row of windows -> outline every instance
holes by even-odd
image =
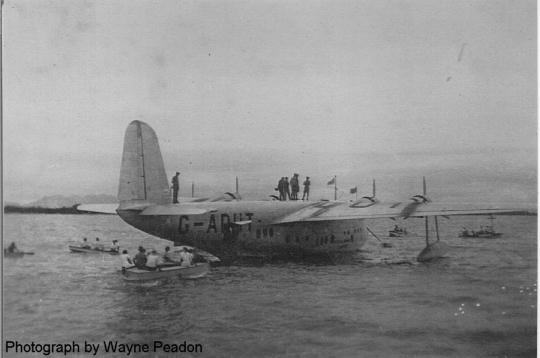
[[[335,242],[335,236],[333,235],[329,235],[331,236],[319,237],[315,238],[315,245],[317,246]],[[302,240],[301,236],[296,235],[295,238],[295,242],[299,244]],[[286,243],[290,243],[291,241],[291,236],[287,235],[285,239]],[[309,235],[304,236],[304,241],[306,242],[310,241],[310,239]]]
[[[258,239],[262,237],[273,237],[274,235],[274,231],[272,227],[270,228],[263,228],[262,230],[260,229],[256,229],[256,236]]]
[[[352,230],[346,230],[348,231],[344,231],[343,234],[346,235],[351,235],[351,231]],[[360,229],[358,228],[354,228],[352,231],[354,233],[356,233],[360,231]]]
[[[271,226],[270,228],[256,229],[256,235],[257,239],[269,237],[274,237],[274,230]],[[335,239],[334,235],[327,236],[321,237],[317,237],[315,240],[315,246],[324,245],[329,243],[334,243]],[[354,241],[354,235],[350,234],[349,229],[348,231],[344,231],[344,235],[348,236],[350,235],[350,239],[345,241]],[[295,235],[295,243],[299,243],[302,241],[302,237]],[[291,235],[287,235],[285,239],[286,243],[290,243],[292,238]],[[309,235],[307,235],[303,238],[306,243],[310,241]],[[360,229],[353,229],[353,232],[358,232]]]

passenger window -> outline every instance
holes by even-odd
[[[269,231],[269,236],[272,237],[273,237],[274,233],[273,228],[270,228]]]
[[[289,243],[290,241],[290,237],[288,234],[285,239],[286,243]]]
[[[330,241],[332,242],[330,243],[334,243],[335,237],[334,235],[331,235]]]
[[[268,231],[267,228],[263,228],[263,237],[266,237],[268,235]]]
[[[262,230],[258,229],[256,231],[256,237],[259,238],[261,237],[261,231]]]

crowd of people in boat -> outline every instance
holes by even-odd
[[[278,186],[274,189],[279,192],[279,201],[294,200],[298,200],[298,194],[300,190],[299,174],[295,172],[293,176],[289,181],[288,177],[282,177],[278,182]],[[309,200],[310,177],[306,177],[303,183],[303,195],[301,200]]]
[[[143,247],[139,246],[137,254],[133,258],[129,255],[128,250],[124,249],[120,255],[122,267],[122,272],[129,268],[135,267],[141,269],[153,271],[166,266],[182,266],[184,267],[191,266],[196,262],[205,262],[204,258],[194,253],[193,248],[183,247],[181,251],[173,254],[169,246],[166,247],[164,253],[158,254],[155,249],[147,250]],[[107,252],[116,252],[120,253],[120,247],[117,240],[112,240],[112,245],[107,250],[97,236],[94,243],[90,243],[85,236],[80,246],[82,248]],[[11,249],[15,245],[13,242],[7,250]]]
[[[407,235],[408,233],[406,229],[401,227],[396,224],[393,229],[389,231],[389,236],[394,237],[399,236],[397,237]]]
[[[119,243],[118,245],[118,240],[112,240],[112,244],[111,245],[106,251],[105,246],[100,240],[97,236],[94,243],[89,242],[87,238],[85,236],[82,243],[80,247],[82,248],[100,251],[104,251],[119,252],[120,250]]]
[[[178,259],[173,256],[168,245],[163,254],[158,254],[155,249],[149,250],[148,251],[143,247],[139,245],[138,252],[133,259],[128,253],[128,250],[123,250],[120,256],[122,267],[122,272],[129,268],[135,267],[139,269],[153,271],[157,270],[161,267],[174,266],[176,265],[184,267],[192,266],[196,261],[201,259],[192,251],[194,250],[184,246],[178,255]]]
[[[493,226],[481,226],[480,230],[474,231],[476,230],[470,230],[463,226],[463,230],[459,233],[458,237],[474,237],[472,238],[480,237],[496,237],[501,235],[501,233],[495,232]]]

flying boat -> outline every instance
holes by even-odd
[[[192,246],[210,253],[227,262],[246,257],[257,257],[265,259],[284,259],[325,258],[335,262],[355,255],[367,241],[369,229],[365,221],[372,219],[423,218],[425,222],[425,234],[426,246],[418,256],[418,261],[426,261],[446,255],[449,246],[440,241],[438,219],[442,216],[516,213],[524,210],[512,208],[453,208],[447,205],[432,202],[427,194],[425,177],[423,181],[423,192],[404,202],[382,203],[375,196],[375,183],[373,183],[373,194],[352,202],[333,200],[309,201],[243,200],[238,193],[229,193],[213,198],[180,198],[178,203],[173,203],[157,136],[153,129],[143,121],[135,120],[129,124],[125,132],[118,191],[119,203],[112,206],[80,205],[78,210],[117,214],[128,224],[144,232],[172,242],[177,246]],[[430,218],[434,225],[436,241],[430,242]]]

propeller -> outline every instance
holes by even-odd
[[[416,202],[421,203],[427,203],[431,202],[431,200],[427,195],[426,183],[425,176],[423,178],[423,193],[422,195],[418,194],[413,196],[411,199]]]
[[[379,202],[376,198],[376,190],[375,179],[373,179],[372,188],[372,196],[364,196],[350,205],[350,207],[355,208],[362,208],[371,206]]]
[[[405,219],[411,216],[416,211],[419,206],[423,204],[430,203],[431,201],[427,195],[427,189],[425,175],[423,178],[423,193],[415,195],[411,198],[412,202],[405,206],[402,211],[400,215]],[[426,221],[426,232],[427,230],[427,223]]]
[[[364,196],[361,198],[367,199],[374,203],[378,202],[378,200],[376,198],[376,186],[375,179],[373,179],[372,182],[372,196]]]
[[[425,218],[425,234],[426,246],[430,245],[429,244],[429,219],[426,215]],[[424,199],[424,203],[427,202],[429,202],[429,199],[427,197],[427,192],[425,176],[423,176],[423,195],[422,199]]]

